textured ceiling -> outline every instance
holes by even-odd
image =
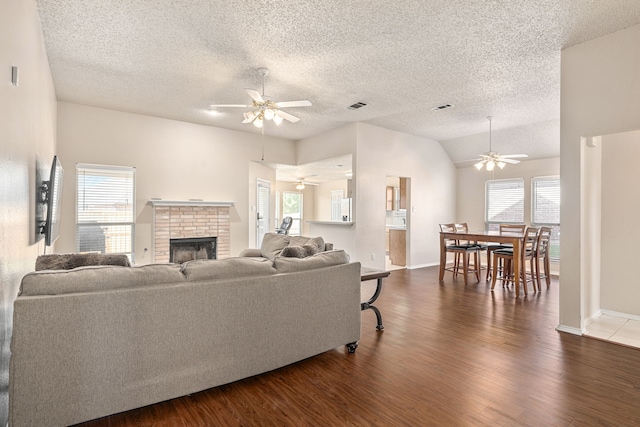
[[[257,133],[255,127],[241,123],[243,109],[226,109],[214,116],[207,111],[209,104],[242,104],[250,102],[244,88],[261,89],[258,68],[267,66],[266,93],[277,101],[308,99],[314,106],[286,110],[302,119],[296,124],[286,122],[277,127],[268,121],[265,133],[294,140],[309,137],[350,122],[359,121],[441,141],[453,161],[464,160],[488,149],[488,115],[494,116],[493,128],[496,143],[505,136],[495,148],[503,153],[524,152],[538,158],[559,155],[560,49],[640,23],[640,0],[498,0],[348,1],[340,0],[310,1],[125,0],[37,0],[57,97],[65,101]],[[356,112],[345,108],[358,101],[369,104]],[[452,103],[454,108],[433,113],[429,108]]]

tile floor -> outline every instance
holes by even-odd
[[[388,253],[385,258],[386,263],[385,268],[388,271],[390,271],[402,269],[406,269],[406,266],[399,266],[391,264]]]
[[[629,319],[608,314],[602,314],[587,325],[587,332],[584,334],[587,336],[638,348],[640,348],[640,320]]]

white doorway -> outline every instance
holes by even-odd
[[[256,207],[257,205],[256,220],[256,247],[260,249],[264,235],[269,232],[270,220],[270,193],[271,189],[270,182],[259,179],[257,181],[257,200]]]
[[[385,236],[386,240],[385,247],[385,270],[405,269],[408,263],[409,243],[409,224],[408,217],[410,202],[410,177],[388,176],[386,182],[385,195],[386,193],[386,213]]]

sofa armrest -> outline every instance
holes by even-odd
[[[325,242],[325,251],[330,251],[334,249],[334,247],[333,243],[329,243]]]
[[[261,250],[258,248],[250,248],[243,250],[239,255],[239,257],[262,257]]]

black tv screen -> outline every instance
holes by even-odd
[[[47,192],[47,197],[46,201],[47,209],[46,221],[44,230],[45,236],[45,245],[50,246],[59,237],[60,229],[60,215],[62,195],[63,178],[64,170],[57,156],[54,156],[51,169]]]

